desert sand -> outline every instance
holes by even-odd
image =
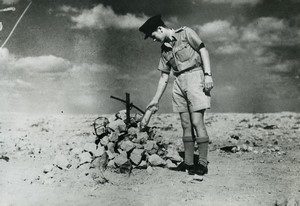
[[[93,172],[97,171],[84,166],[77,168],[79,160],[74,157],[74,151],[82,151],[86,143],[95,141],[92,124],[95,118],[102,115],[69,115],[65,114],[53,115],[42,115],[2,113],[0,119],[0,206],[59,205],[122,205],[127,206],[174,205],[230,205],[285,205],[289,204],[294,205],[300,200],[300,113],[282,112],[284,113],[260,114],[208,113],[205,118],[211,141],[209,148],[209,173],[203,177],[203,181],[191,181],[191,177],[186,173],[173,171],[161,166],[153,167],[149,170],[134,168],[131,174],[119,174],[108,169],[103,173],[109,182],[101,184],[93,179]],[[155,114],[151,120],[149,126],[156,126],[160,131],[164,139],[182,152],[181,129],[178,114]],[[55,167],[59,164],[68,164],[66,168]]]

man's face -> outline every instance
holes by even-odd
[[[158,27],[156,31],[152,32],[151,36],[150,37],[154,40],[152,41],[157,41],[162,43],[164,41],[165,37],[164,31],[162,27]]]

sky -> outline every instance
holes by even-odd
[[[208,112],[272,112],[291,111],[300,112],[300,60],[299,56],[300,42],[300,0],[141,0],[34,0],[17,26],[9,40],[0,51],[0,112],[56,113],[81,114],[104,114],[113,113],[126,108],[122,103],[110,98],[111,95],[124,99],[128,92],[134,105],[144,109],[155,94],[160,73],[157,69],[160,56],[160,44],[149,39],[144,40],[144,35],[137,30],[150,16],[161,14],[168,27],[176,29],[185,26],[194,29],[205,44],[210,55],[214,84],[212,92],[212,107]],[[16,11],[0,12],[0,18],[3,28],[0,32],[0,44],[3,44],[29,2],[25,0],[0,0],[0,9],[15,7]],[[171,78],[160,104],[160,113],[172,113],[172,88],[174,77]]]

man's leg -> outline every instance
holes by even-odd
[[[198,146],[199,158],[199,162],[200,166],[203,166],[203,170],[207,170],[207,166],[208,162],[207,157],[208,159],[208,153],[209,137],[205,126],[204,119],[204,114],[205,110],[199,110],[201,111],[192,112],[192,117],[193,127],[195,128],[197,137],[196,138],[196,142]],[[205,173],[208,171],[202,171]]]
[[[195,141],[192,135],[192,127],[190,118],[190,114],[187,112],[183,112],[185,113],[180,113],[181,123],[183,131],[183,135],[182,140],[183,140],[185,156],[184,160],[185,164],[189,165],[193,165],[194,163],[194,151]]]

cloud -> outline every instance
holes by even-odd
[[[73,65],[73,66],[70,72],[73,73],[91,73],[108,72],[117,72],[117,71],[113,66],[105,64],[100,64],[102,65],[96,64],[91,64],[83,63],[81,64]]]
[[[29,82],[27,82],[23,80],[19,79],[9,80],[5,79],[7,80],[0,80],[0,85],[2,89],[4,88],[9,89],[7,88],[17,89],[19,90],[20,89],[24,90],[33,89],[33,85]]]
[[[10,5],[15,4],[19,2],[19,0],[1,0],[3,4],[8,5]]]
[[[242,35],[241,39],[242,41],[251,42],[261,42],[264,44],[270,44],[275,42],[282,41],[283,37],[286,35],[290,35],[290,29],[288,25],[284,20],[275,18],[273,17],[262,17],[257,19],[242,29]]]
[[[229,22],[225,20],[214,20],[216,21],[206,23],[202,26],[195,26],[195,28],[201,38],[206,39],[211,42],[225,42],[232,41],[237,39],[239,35],[237,28],[237,27],[234,26]]]
[[[229,55],[240,53],[246,51],[241,47],[242,46],[236,43],[232,43],[234,44],[230,44],[218,47],[215,52],[218,54],[222,54]]]
[[[231,4],[233,6],[245,5],[245,4],[249,5],[254,6],[262,1],[263,0],[204,0],[204,2],[218,4],[226,4],[224,3],[229,4]]]
[[[18,59],[15,63],[15,67],[19,69],[23,69],[29,71],[40,73],[59,73],[64,72],[70,69],[72,65],[69,61],[62,58],[51,55],[47,56],[31,57],[27,57]]]
[[[76,24],[75,28],[79,29],[86,28],[96,29],[115,28],[127,29],[136,28],[143,24],[147,19],[148,17],[144,15],[140,16],[133,14],[128,13],[124,15],[119,15],[114,12],[111,7],[106,7],[100,4],[91,9],[84,9],[79,11],[75,8],[70,7],[66,6],[61,7],[60,10],[66,13],[73,12],[77,12],[76,16],[75,14],[71,15],[71,20]]]

